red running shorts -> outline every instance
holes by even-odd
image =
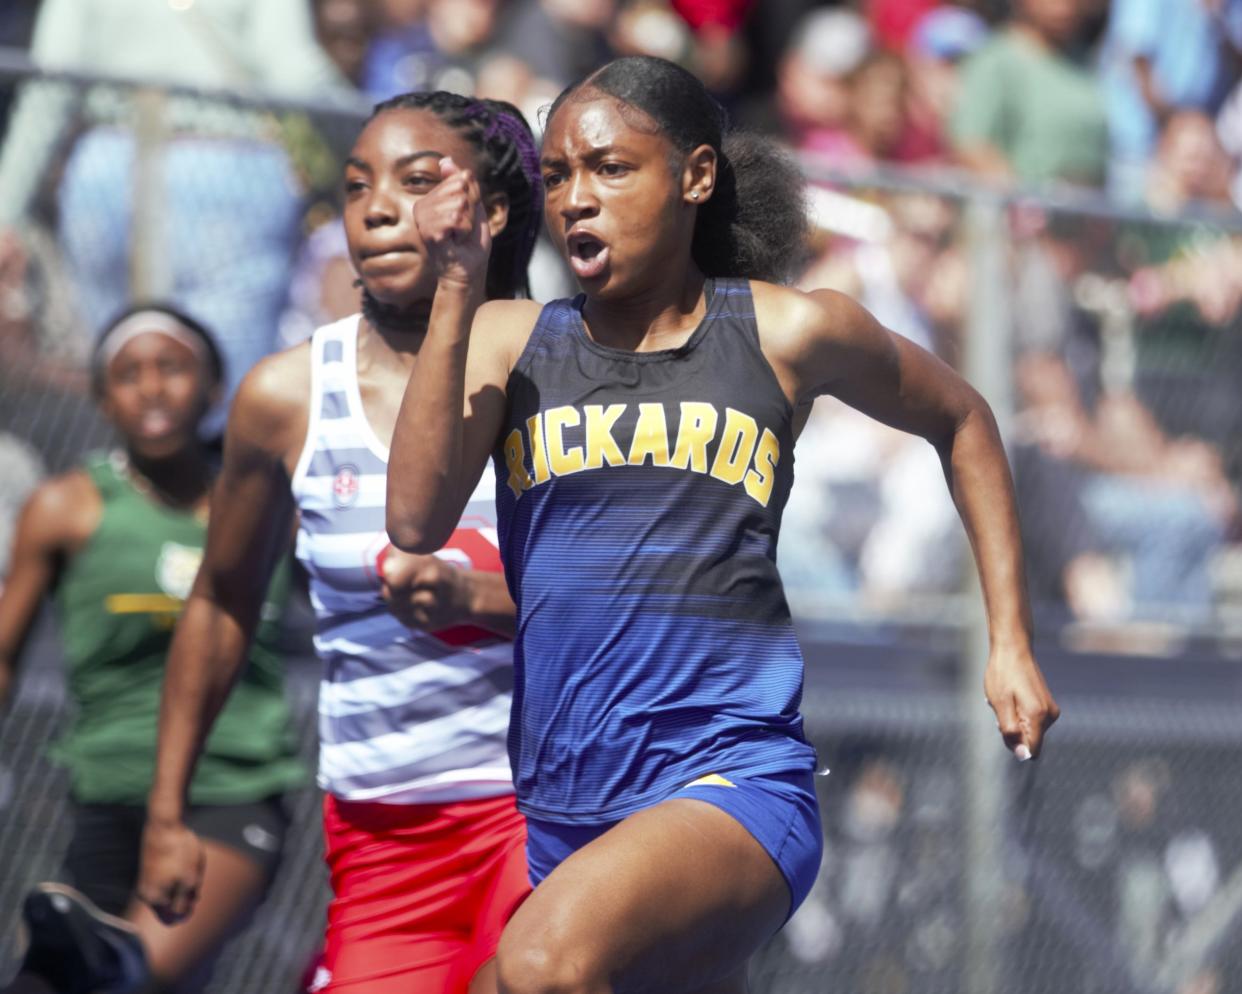
[[[495,953],[503,927],[530,891],[525,851],[526,827],[511,795],[443,804],[390,804],[344,801],[329,795],[324,800],[325,852],[334,896],[329,906],[324,955],[312,989],[325,994],[465,994],[475,973]]]

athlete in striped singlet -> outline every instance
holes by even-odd
[[[437,285],[414,221],[413,206],[440,183],[445,156],[478,172],[494,251],[477,289],[485,297],[513,297],[526,289],[526,270],[538,228],[541,196],[535,143],[521,115],[508,104],[435,93],[401,96],[378,106],[354,145],[345,170],[345,226],[352,260],[364,286],[363,313],[317,330],[309,343],[265,360],[245,379],[230,414],[220,488],[222,512],[213,525],[202,570],[175,642],[164,699],[157,780],[151,795],[141,894],[165,915],[182,918],[194,903],[196,841],[181,821],[181,795],[203,730],[209,726],[251,630],[253,593],[270,568],[272,544],[298,514],[297,555],[309,574],[323,674],[320,695],[320,782],[325,791],[326,854],[333,886],[324,958],[314,989],[362,994],[487,990],[500,928],[529,891],[524,853],[524,821],[515,809],[505,746],[512,685],[511,635],[513,606],[498,567],[493,486],[480,487],[439,558],[406,555],[389,549],[383,523],[388,445],[404,385],[417,358]]]
[[[985,688],[1007,743],[1021,759],[1035,754],[1057,710],[1034,659],[1011,481],[994,420],[984,400],[947,366],[883,327],[853,301],[836,294],[805,295],[767,282],[793,263],[804,225],[799,172],[760,139],[725,135],[724,113],[692,75],[664,60],[638,57],[611,62],[552,104],[542,150],[546,222],[585,291],[573,301],[482,303],[471,278],[485,262],[481,204],[470,176],[455,176],[417,206],[416,215],[440,276],[435,312],[396,427],[389,478],[388,530],[399,547],[426,553],[442,544],[490,456],[497,468],[501,555],[517,606],[516,681],[510,747],[520,810],[528,815],[528,857],[535,890],[506,928],[497,957],[500,990],[513,994],[594,994],[607,991],[736,992],[746,989],[746,961],[804,898],[817,872],[822,842],[812,778],[815,759],[798,716],[803,667],[774,561],[781,511],[791,483],[793,441],[813,398],[826,392],[935,444],[974,546],[986,596],[993,646]]]

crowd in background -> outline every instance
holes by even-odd
[[[353,113],[404,90],[441,88],[515,102],[538,131],[541,111],[562,88],[614,54],[648,53],[683,62],[707,82],[738,125],[773,135],[806,163],[816,224],[799,285],[852,293],[890,327],[961,366],[976,291],[962,199],[944,190],[1022,189],[1051,199],[1090,190],[1129,215],[1101,216],[1020,203],[1006,216],[1005,271],[1012,275],[1014,418],[1010,440],[1027,529],[1033,592],[1064,621],[1211,625],[1222,603],[1239,600],[1237,492],[1242,463],[1227,364],[1242,360],[1236,332],[1242,310],[1241,241],[1229,227],[1242,191],[1242,0],[873,0],[827,5],[801,0],[257,0],[13,0],[0,15],[0,42],[28,49],[38,66],[311,102]],[[86,333],[49,347],[52,326],[93,330],[145,285],[156,286],[217,330],[229,361],[229,391],[262,353],[303,340],[315,326],[356,310],[357,294],[336,215],[339,162],[315,133],[185,98],[166,107],[160,174],[142,180],[165,185],[158,217],[144,219],[119,191],[134,186],[140,131],[118,101],[31,88],[12,107],[0,169],[0,351],[8,364],[39,350],[36,378],[56,393],[78,384]],[[792,589],[895,612],[915,594],[950,594],[961,587],[963,539],[930,449],[831,403],[821,403],[802,437],[781,565]],[[533,294],[541,300],[573,292],[563,266],[542,248],[532,271]],[[45,319],[34,336],[30,284],[39,282]],[[876,175],[925,183],[922,193],[874,184]],[[134,269],[144,223],[146,270]]]
[[[374,101],[407,89],[444,87],[513,100],[532,118],[561,88],[613,54],[647,53],[684,62],[705,80],[741,125],[773,133],[795,149],[839,169],[880,164],[963,167],[995,181],[1105,188],[1118,200],[1170,211],[1192,200],[1229,206],[1242,150],[1242,90],[1237,89],[1242,45],[1242,4],[1227,0],[985,0],[948,4],[933,0],[865,0],[858,4],[821,5],[802,0],[507,0],[322,0],[316,7],[321,39],[346,74]]]

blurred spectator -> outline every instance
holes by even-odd
[[[800,594],[860,604],[870,610],[889,611],[909,606],[911,596],[953,593],[960,586],[962,532],[952,501],[943,485],[943,470],[932,448],[916,437],[885,426],[840,403],[822,398],[813,408],[794,451],[799,475],[786,507],[778,560],[786,587]]]
[[[687,23],[682,19],[662,0],[632,0],[621,4],[608,35],[609,46],[618,56],[647,55],[662,58],[690,66],[695,42],[694,35]]]
[[[273,348],[298,237],[302,202],[298,178],[266,115],[182,94],[164,99],[144,139],[151,154],[140,156],[135,132],[125,127],[137,110],[133,93],[103,86],[91,90],[84,102],[77,88],[45,81],[26,84],[0,156],[0,223],[11,227],[27,221],[40,187],[54,172],[54,159],[80,113],[88,126],[73,141],[57,191],[58,234],[77,292],[82,327],[88,335],[116,314],[133,292],[163,295],[220,331],[229,395],[252,364]],[[202,0],[196,3],[150,3],[145,0],[43,0],[31,52],[41,67],[261,96],[348,99],[352,91],[314,39],[309,0]],[[20,243],[8,236],[0,271],[19,265]],[[142,210],[138,197],[155,198],[154,210]],[[136,256],[138,236],[145,242],[145,253]]]
[[[777,556],[789,588],[829,596],[857,595],[871,608],[892,607],[911,594],[951,593],[960,585],[962,535],[952,500],[942,485],[943,470],[933,450],[919,438],[885,426],[838,403],[824,400],[815,405],[794,450],[799,476],[786,508],[787,536]],[[966,299],[960,254],[953,245],[956,215],[945,201],[928,195],[901,195],[888,204],[892,232],[883,240],[832,244],[799,279],[801,289],[831,288],[855,297],[885,325],[930,350],[955,343]]]
[[[725,96],[739,89],[749,69],[750,51],[744,29],[748,15],[760,5],[754,0],[671,0],[670,6],[692,30],[694,41],[692,69],[717,96]]]
[[[607,34],[617,14],[617,0],[514,0],[507,7],[499,32],[506,53],[526,64],[537,79],[548,80],[557,91],[590,73],[610,57]]]
[[[343,77],[356,87],[361,88],[363,84],[367,53],[373,37],[379,26],[372,4],[367,0],[313,0],[315,34],[319,44],[341,73]]]
[[[1129,280],[1129,300],[1138,315],[1145,318],[1165,317],[1169,322],[1181,326],[1184,332],[1203,331],[1203,326],[1224,326],[1236,321],[1242,311],[1242,282],[1237,277],[1242,268],[1242,237],[1193,240],[1193,230],[1180,251],[1167,253],[1161,258],[1135,269]],[[1182,305],[1190,305],[1190,315],[1177,309]]]
[[[1116,197],[1133,202],[1142,200],[1147,160],[1153,155],[1162,126],[1177,109],[1195,109],[1214,115],[1236,75],[1237,48],[1242,42],[1242,2],[1238,0],[1113,0],[1103,54],[1104,77],[1111,139],[1110,190]]]
[[[1016,373],[1022,402],[1018,440],[1036,445],[1042,455],[1065,468],[1044,494],[1059,494],[1056,505],[1040,505],[1027,488],[1029,476],[1020,483],[1033,524],[1032,543],[1046,528],[1061,528],[1074,550],[1062,564],[1066,598],[1074,613],[1089,620],[1117,621],[1125,617],[1194,623],[1210,619],[1213,602],[1211,568],[1213,555],[1221,550],[1236,513],[1236,503],[1218,453],[1200,439],[1169,437],[1131,391],[1103,394],[1093,410],[1087,410],[1061,357],[1037,353],[1021,359]],[[1081,581],[1109,588],[1109,592],[1078,587]],[[1102,568],[1099,555],[1111,557],[1113,570]],[[1076,521],[1080,532],[1069,535],[1069,525]],[[1077,505],[1067,514],[1064,501]]]
[[[367,53],[364,74],[364,86],[369,97],[377,103],[403,92],[440,89],[472,95],[481,62],[491,50],[496,33],[500,12],[500,0],[427,0],[426,4],[402,13],[414,19],[390,24],[376,34]]]
[[[405,26],[415,23],[425,16],[427,4],[427,0],[367,0],[376,16],[382,25],[389,27],[396,27]]]
[[[751,9],[757,7],[757,0],[670,0],[669,6],[676,13],[696,32],[711,28],[717,28],[732,34],[741,30]]]
[[[316,328],[356,313],[359,307],[359,291],[356,285],[357,277],[350,260],[341,217],[336,212],[324,217],[310,232],[300,247],[290,285],[287,309],[281,318],[279,347],[286,348],[306,340]]]
[[[849,76],[861,66],[871,51],[871,32],[861,17],[847,9],[818,9],[806,15],[798,24],[777,69],[776,90],[772,108],[775,118],[761,119],[766,109],[755,108],[753,125],[782,133],[795,149],[802,150],[813,144],[819,135],[837,133],[847,125],[850,107]]]
[[[833,244],[811,263],[798,282],[801,289],[833,288],[856,298],[884,324],[923,347],[954,360],[966,302],[964,259],[955,245],[956,212],[946,200],[927,194],[903,194],[890,197],[884,205],[892,227],[882,240],[847,241],[842,245]]]
[[[940,0],[864,0],[863,9],[879,45],[896,52],[903,51],[908,45],[917,23],[930,12],[940,7]]]
[[[874,50],[844,79],[848,110],[841,126],[816,129],[804,137],[799,150],[830,165],[844,168],[895,160],[906,133],[907,75],[905,64],[898,56],[884,50]]]
[[[1165,427],[1140,395],[1141,378],[1136,367],[1136,309],[1126,280],[1110,269],[1119,239],[1115,226],[1073,215],[1040,213],[1015,222],[1030,233],[1018,241],[1014,309],[1018,349],[1014,369],[1017,411],[1011,444],[1035,599],[1062,601],[1077,619],[1114,622],[1128,618],[1198,624],[1211,618],[1214,600],[1212,568],[1237,517],[1236,500],[1219,452],[1194,431]]]
[[[795,961],[818,965],[819,971],[831,971],[835,988],[872,994],[959,989],[963,923],[959,912],[962,866],[960,835],[961,787],[952,768],[930,757],[926,740],[907,751],[892,742],[837,740],[829,740],[834,759],[830,790],[822,799],[827,837],[824,860],[814,888],[777,940]],[[804,972],[793,985],[770,981],[761,988],[773,991],[818,990],[810,972]]]
[[[948,155],[947,126],[959,92],[961,62],[985,43],[989,32],[986,22],[974,12],[960,7],[945,6],[933,9],[916,22],[905,49],[905,58],[908,74],[905,134],[896,156],[899,161],[912,163],[942,160]]]
[[[691,61],[694,37],[689,25],[661,0],[633,0],[621,4],[608,35],[609,45],[618,56],[649,55],[688,65]]]
[[[1226,99],[1215,121],[1217,137],[1227,155],[1231,158],[1231,177],[1230,190],[1233,203],[1237,208],[1242,209],[1242,81],[1239,81]]]
[[[1192,205],[1209,206],[1227,209],[1231,206],[1229,186],[1230,178],[1230,162],[1218,139],[1212,120],[1204,112],[1193,110],[1177,110],[1168,117],[1162,128],[1154,157],[1147,169],[1145,192],[1146,206],[1159,213],[1174,214]]]
[[[1097,186],[1103,183],[1108,153],[1108,136],[1102,92],[1086,57],[1081,0],[1016,0],[1014,19],[966,62],[951,125],[952,139],[959,161],[968,168],[992,178],[1042,184],[1058,182]]]

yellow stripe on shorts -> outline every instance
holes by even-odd
[[[693,787],[697,786],[710,785],[730,787],[737,787],[734,783],[723,777],[717,774],[713,773],[699,778],[684,786]]]

